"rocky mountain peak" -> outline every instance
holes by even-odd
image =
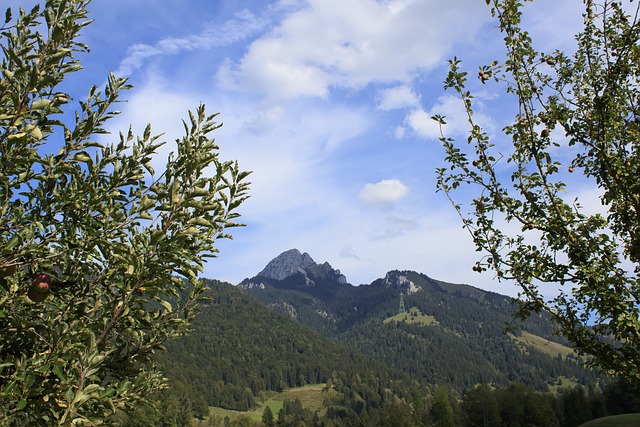
[[[399,271],[395,270],[387,273],[385,277],[382,282],[383,286],[387,288],[395,288],[408,295],[412,295],[422,289],[422,287],[415,284],[413,281],[409,280],[407,271]]]
[[[260,276],[277,280],[282,280],[298,272],[303,272],[310,267],[316,265],[315,261],[310,256],[308,253],[302,253],[297,249],[291,249],[282,253],[268,263],[266,267],[257,275]]]
[[[329,263],[318,264],[312,259],[308,253],[302,253],[296,249],[292,249],[282,253],[268,263],[267,265],[257,276],[250,280],[246,279],[240,285],[246,288],[264,287],[264,284],[259,280],[254,279],[263,278],[281,281],[295,274],[300,274],[304,279],[304,286],[315,286],[318,282],[327,283],[332,283],[340,285],[347,284],[346,278],[338,269],[333,269]]]

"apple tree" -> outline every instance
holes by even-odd
[[[520,287],[520,315],[525,317],[533,313],[548,312],[557,323],[558,329],[587,360],[607,374],[640,380],[640,97],[640,32],[638,1],[584,0],[583,25],[570,52],[541,52],[521,21],[527,2],[519,0],[486,0],[504,38],[504,59],[479,67],[478,80],[494,90],[504,91],[512,102],[514,117],[498,135],[490,135],[474,117],[475,100],[469,89],[468,73],[462,70],[459,59],[453,59],[444,87],[458,92],[467,113],[469,134],[463,143],[445,136],[445,117],[433,117],[440,122],[448,166],[438,169],[437,187],[451,200],[482,256],[474,267],[476,271],[493,270],[499,280],[511,281]],[[594,207],[578,195],[591,192],[600,202]]]
[[[236,210],[248,194],[247,173],[232,161],[222,161],[211,135],[221,125],[200,106],[183,122],[185,132],[161,171],[153,171],[152,162],[163,142],[147,127],[141,136],[125,130],[105,144],[105,123],[119,113],[115,109],[122,91],[128,89],[127,81],[109,74],[105,88],[92,87],[76,107],[71,107],[71,96],[60,89],[82,65],[77,57],[89,49],[77,40],[82,29],[89,24],[87,6],[90,0],[49,0],[29,11],[7,9],[0,33],[0,197],[0,425],[98,425],[119,409],[126,410],[166,385],[151,356],[169,339],[185,332],[202,298],[203,284],[196,278],[207,258],[216,257],[215,239],[228,237],[227,228],[235,226]]]

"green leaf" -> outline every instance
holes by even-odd
[[[46,108],[51,104],[51,100],[49,99],[44,98],[34,101],[31,105],[31,109],[34,110],[41,110]]]
[[[67,380],[67,377],[64,371],[62,363],[59,362],[54,365],[52,370],[55,375],[63,382]]]
[[[97,384],[89,384],[83,389],[83,393],[87,394],[88,395],[92,393],[93,392],[98,391],[103,389],[103,387]]]
[[[89,155],[85,152],[78,152],[80,153],[76,153],[73,157],[73,160],[78,162],[87,163],[92,161],[91,156]]]
[[[163,306],[166,310],[167,312],[171,312],[173,311],[173,307],[172,306],[168,301],[164,300],[158,300],[159,304]]]
[[[78,391],[75,395],[75,396],[72,402],[72,405],[76,405],[79,406],[90,398],[90,396],[86,394],[82,391]]]

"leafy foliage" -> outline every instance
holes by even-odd
[[[170,155],[165,169],[156,175],[150,163],[162,143],[148,125],[141,137],[127,131],[114,144],[99,144],[95,137],[105,133],[104,124],[118,113],[114,108],[122,91],[129,88],[125,80],[110,75],[103,91],[94,85],[81,103],[72,125],[60,119],[71,97],[57,89],[69,74],[82,68],[76,55],[89,49],[76,39],[87,24],[87,0],[48,0],[44,6],[37,5],[29,12],[20,9],[15,19],[10,8],[0,34],[2,52],[0,91],[0,365],[0,425],[97,425],[118,408],[130,409],[138,401],[165,384],[151,356],[168,339],[181,334],[195,314],[204,287],[196,277],[206,258],[216,256],[215,239],[228,237],[224,229],[235,226],[236,209],[247,196],[246,174],[233,162],[220,161],[211,133],[220,127],[202,105],[184,122],[185,136],[177,142],[177,151]]]
[[[491,139],[474,117],[474,99],[467,87],[468,73],[460,70],[460,61],[454,58],[445,86],[458,92],[467,111],[469,128],[468,145],[460,144],[443,134],[441,138],[450,167],[438,169],[438,187],[453,203],[479,250],[485,254],[473,270],[493,269],[499,279],[514,281],[521,289],[521,316],[541,311],[550,312],[563,333],[580,353],[593,356],[592,362],[611,375],[622,375],[640,380],[640,283],[640,234],[639,123],[640,29],[638,2],[584,0],[584,28],[577,36],[575,54],[538,52],[529,34],[522,26],[523,2],[519,0],[487,0],[504,36],[506,60],[480,67],[479,78],[482,83],[494,83],[518,100],[515,120],[503,130],[511,140],[509,145],[498,138]],[[601,213],[589,213],[573,198],[578,188],[586,183],[598,191],[603,206]],[[539,288],[544,283],[557,284],[557,296],[546,296]],[[569,178],[574,171],[584,180]],[[433,117],[443,125],[446,118]]]

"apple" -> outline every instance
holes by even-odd
[[[28,296],[32,301],[37,302],[41,302],[45,300],[49,295],[51,290],[51,278],[48,274],[44,273],[39,273],[33,276],[32,284],[28,292]]]

